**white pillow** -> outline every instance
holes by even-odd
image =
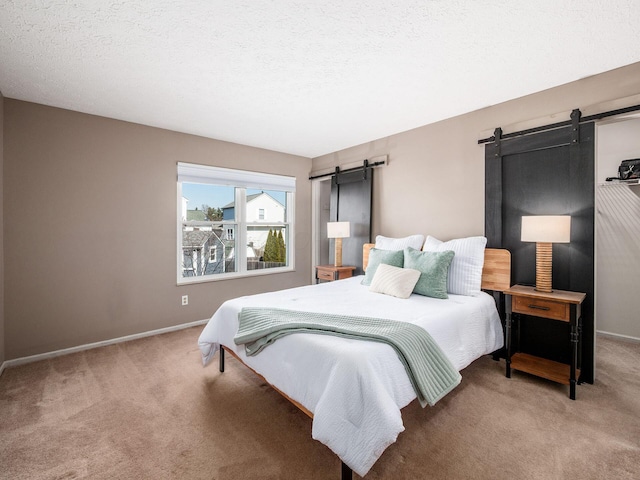
[[[377,269],[374,276],[369,289],[372,292],[385,294],[404,299],[409,298],[414,288],[420,277],[420,271],[412,269],[405,269],[386,264],[380,264]]]
[[[428,235],[423,247],[423,251],[438,251],[438,252],[450,250],[454,251],[455,255],[449,268],[447,284],[447,291],[452,294],[472,296],[478,295],[481,291],[482,273],[484,261],[484,252],[487,241],[486,237],[480,236],[455,239],[444,242]]]
[[[408,247],[420,250],[424,241],[424,235],[416,234],[401,238],[394,238],[377,235],[375,241],[375,248],[385,250],[403,250]]]

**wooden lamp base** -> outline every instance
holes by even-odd
[[[342,238],[338,237],[340,238],[335,238],[335,261],[334,265],[337,267],[341,267],[342,265]]]
[[[536,242],[536,291],[547,293],[552,293],[552,243],[544,242]]]

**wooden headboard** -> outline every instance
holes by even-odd
[[[483,290],[504,291],[510,288],[511,259],[511,255],[509,251],[505,249],[499,249],[487,248],[485,251],[485,256],[482,274],[482,282],[481,287]],[[363,244],[363,270],[366,270],[368,263],[370,249],[376,244]]]

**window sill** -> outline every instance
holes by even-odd
[[[181,286],[193,284],[237,279],[242,278],[252,277],[294,272],[296,270],[292,265],[287,267],[283,267],[264,269],[245,272],[238,272],[217,274],[202,276],[179,278],[177,282],[177,286]]]

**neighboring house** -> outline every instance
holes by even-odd
[[[221,273],[226,272],[225,243],[222,239],[222,229],[207,229],[183,231],[182,234],[183,264],[182,262],[183,276],[188,277]]]
[[[246,196],[247,206],[247,217],[246,219],[248,223],[269,222],[283,222],[285,218],[285,207],[277,200],[267,193],[263,192]],[[223,220],[233,221],[235,218],[235,202],[231,202],[223,207]]]
[[[233,258],[228,254],[233,251],[231,247],[227,248],[223,228],[216,228],[208,222],[205,212],[197,208],[193,210],[187,210],[188,199],[182,197],[182,218],[183,222],[182,235],[182,269],[184,277],[188,277],[221,273],[227,272],[227,262]]]
[[[208,220],[205,211],[197,208],[188,210],[188,198],[182,197],[181,205],[182,243],[182,277],[189,277],[216,274],[236,271],[236,241],[234,228],[235,218],[235,202],[222,206],[223,220],[213,222]],[[249,270],[275,267],[285,265],[285,263],[270,262],[264,263],[263,256],[269,232],[271,230],[277,233],[281,229],[286,215],[284,205],[265,192],[247,196],[247,226],[246,263]]]
[[[267,193],[262,192],[247,196],[247,203],[246,220],[248,224],[258,224],[262,223],[265,225],[249,225],[247,231],[247,244],[256,252],[255,255],[261,254],[264,250],[270,228],[278,232],[279,228],[275,225],[285,221],[285,207],[277,200]],[[232,202],[222,207],[224,221],[233,221],[235,218],[235,202]],[[233,230],[228,228],[226,234],[228,239],[232,239],[234,234]]]

